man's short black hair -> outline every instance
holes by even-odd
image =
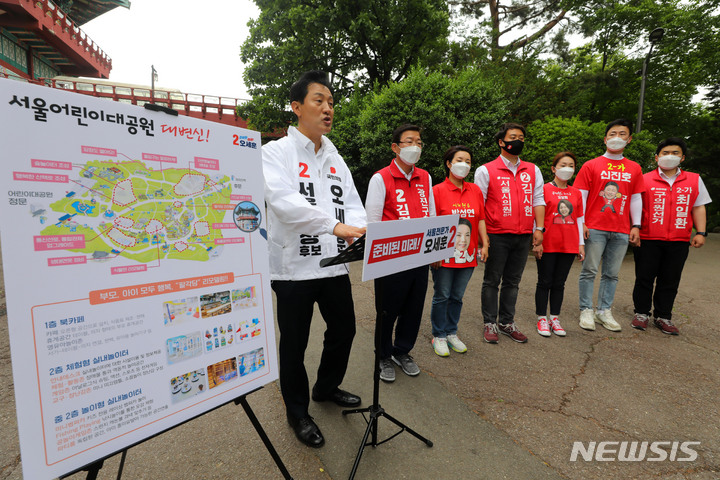
[[[410,124],[404,124],[394,129],[392,136],[392,143],[398,144],[402,138],[402,134],[407,131],[414,131],[421,132],[421,128],[416,125]]]
[[[327,73],[317,70],[311,70],[303,73],[297,81],[293,83],[290,89],[290,103],[297,101],[302,104],[308,92],[309,84],[317,83],[326,87],[330,90],[330,94],[334,96],[334,91],[330,84]]]
[[[526,134],[526,130],[522,125],[515,123],[504,123],[500,128],[500,130],[495,134],[494,138],[496,143],[500,140],[504,140],[505,137],[508,131],[512,129],[517,129],[522,131],[524,136]]]
[[[628,120],[624,118],[619,118],[609,123],[606,127],[605,132],[606,137],[608,132],[612,127],[617,126],[622,126],[627,127],[630,135],[632,135],[632,123]]]
[[[656,151],[656,156],[663,149],[668,146],[676,145],[680,147],[684,156],[686,155],[687,147],[686,142],[682,138],[676,137],[669,137],[658,144]]]

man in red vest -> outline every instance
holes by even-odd
[[[415,166],[423,147],[419,126],[405,124],[394,130],[391,148],[396,155],[389,165],[375,173],[370,181],[365,204],[368,222],[373,222],[434,216],[435,212],[431,178],[428,172]],[[375,279],[377,321],[382,319],[381,346],[379,367],[381,380],[392,383],[395,379],[394,361],[408,376],[416,376],[421,372],[409,353],[414,346],[419,330],[428,282],[428,266],[426,265]],[[392,336],[394,328],[395,332],[394,342]]]
[[[498,343],[498,330],[520,344],[527,342],[527,337],[517,329],[514,320],[518,288],[527,260],[531,242],[534,248],[540,246],[543,240],[545,210],[543,178],[539,168],[534,164],[520,160],[519,156],[524,146],[525,130],[523,126],[507,122],[494,137],[502,152],[497,159],[479,167],[475,173],[475,183],[481,188],[485,201],[485,218],[489,242],[488,259],[485,266],[481,297],[484,322],[484,340],[489,343]]]
[[[679,330],[672,322],[672,310],[683,268],[689,252],[689,245],[699,249],[704,245],[706,235],[706,205],[712,201],[699,174],[682,171],[679,166],[685,160],[686,144],[681,138],[668,138],[658,145],[655,158],[658,168],[644,175],[646,190],[643,194],[642,228],[640,232],[640,244],[633,248],[634,253],[636,278],[633,293],[635,315],[630,326],[645,331],[654,305],[654,323],[664,334],[679,335]],[[696,230],[693,235],[693,225]]]

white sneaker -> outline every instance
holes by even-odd
[[[432,344],[434,351],[438,356],[445,357],[449,356],[448,342],[447,342],[446,338],[434,337],[432,340]]]
[[[540,335],[546,337],[550,337],[551,333],[548,321],[546,317],[540,317],[537,322],[537,330]]]
[[[595,317],[594,313],[592,309],[583,309],[580,315],[579,326],[584,329],[594,331],[595,329]]]
[[[599,309],[595,315],[595,321],[602,324],[605,328],[611,331],[618,332],[622,330],[621,325],[613,318],[612,314],[611,309],[600,311]]]
[[[456,334],[447,335],[447,343],[450,348],[454,351],[458,353],[463,353],[467,352],[467,348],[465,344],[460,340]]]

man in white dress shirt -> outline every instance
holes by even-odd
[[[279,356],[280,384],[289,422],[300,441],[314,448],[324,445],[324,438],[308,412],[310,396],[308,376],[304,364],[314,306],[316,302],[327,326],[324,336],[323,350],[312,395],[314,401],[332,401],[340,406],[355,407],[361,404],[361,398],[339,388],[345,374],[355,332],[355,315],[348,269],[346,264],[322,268],[318,265],[322,258],[335,256],[351,242],[365,233],[366,215],[349,170],[336,148],[325,136],[331,129],[334,115],[332,90],[325,72],[311,71],[303,74],[290,88],[291,107],[298,119],[298,128],[290,126],[286,137],[270,142],[263,147],[263,168],[265,180],[265,196],[268,209],[268,238],[272,287],[277,296],[277,319],[280,332]]]

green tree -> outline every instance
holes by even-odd
[[[706,0],[687,2],[680,0],[593,0],[579,5],[573,12],[578,21],[574,24],[576,33],[580,33],[590,40],[586,45],[559,58],[548,66],[548,80],[558,86],[558,93],[565,109],[592,121],[602,121],[621,116],[636,121],[638,107],[642,65],[650,46],[648,36],[654,28],[662,27],[666,31],[663,39],[654,48],[648,71],[644,116],[644,127],[661,136],[685,134],[679,131],[693,114],[692,99],[700,86],[716,84],[719,80],[720,17],[717,2]]]
[[[583,121],[576,117],[569,118],[548,116],[544,119],[533,121],[527,128],[528,135],[527,144],[523,152],[523,159],[536,164],[541,170],[546,182],[552,180],[551,166],[554,155],[561,151],[571,151],[577,155],[576,173],[584,162],[602,155],[605,151],[603,140],[607,123]],[[650,140],[648,131],[633,135],[632,141],[625,150],[624,155],[628,158],[637,162],[647,171],[653,166],[655,144]]]
[[[657,27],[665,28],[665,36],[654,49],[648,73],[643,126],[658,136],[688,135],[694,110],[692,100],[699,87],[720,84],[720,11],[715,0],[631,0],[512,3],[502,0],[456,0],[451,3],[462,7],[453,11],[453,24],[458,40],[452,44],[448,61],[453,65],[475,64],[491,70],[500,80],[505,93],[511,100],[511,117],[521,123],[528,123],[548,115],[564,116],[573,115],[592,122],[604,122],[620,116],[636,121],[641,77],[637,74],[649,49],[648,34]],[[512,34],[514,23],[528,32],[527,37],[513,36],[522,42],[506,41],[503,48],[498,33]],[[570,50],[565,33],[581,34],[587,41],[581,47]],[[480,20],[475,35],[458,20],[473,14]],[[545,19],[550,20],[562,14],[564,21],[537,37],[531,33],[543,31]],[[489,51],[499,44],[501,52],[488,56],[478,44],[484,44]],[[518,49],[524,39],[529,40]]]
[[[353,0],[254,0],[261,12],[259,18],[249,22],[250,34],[241,48],[241,59],[247,66],[243,76],[253,100],[239,108],[238,114],[248,119],[254,128],[266,131],[285,127],[293,119],[288,107],[288,88],[304,70],[319,69],[329,73],[338,98],[349,95],[356,89],[366,93],[375,87],[402,80],[413,65],[432,65],[440,61],[447,47],[449,15],[446,3],[441,0],[398,0],[391,2],[376,0],[357,1]]]
[[[416,68],[401,82],[391,83],[376,93],[371,93],[361,99],[353,99],[361,105],[343,105],[336,115],[336,125],[330,135],[353,172],[356,185],[364,197],[370,177],[374,172],[386,166],[394,156],[390,148],[392,141],[392,131],[401,124],[412,123],[422,127],[422,137],[425,144],[419,166],[429,171],[436,183],[446,178],[442,163],[442,155],[451,145],[464,144],[473,151],[474,167],[497,157],[499,151],[492,139],[500,124],[506,121],[508,101],[502,96],[498,84],[493,80],[488,80],[479,69],[468,69],[450,77],[439,72],[427,73],[424,69]]]
[[[681,167],[700,174],[713,200],[711,204],[707,205],[708,219],[708,230],[717,231],[720,227],[720,164],[718,160],[720,156],[720,111],[720,85],[716,85],[707,95],[708,104],[698,107],[696,114],[692,119],[691,132],[688,136],[688,153]]]
[[[542,41],[552,31],[562,30],[568,24],[562,20],[567,20],[573,8],[584,3],[578,0],[537,0],[530,2],[524,2],[496,0],[450,0],[449,4],[455,7],[458,15],[467,17],[469,22],[479,23],[480,31],[471,36],[468,46],[485,45],[490,52],[491,61],[499,61],[509,54],[532,46],[542,51]],[[504,38],[513,38],[502,45]]]

